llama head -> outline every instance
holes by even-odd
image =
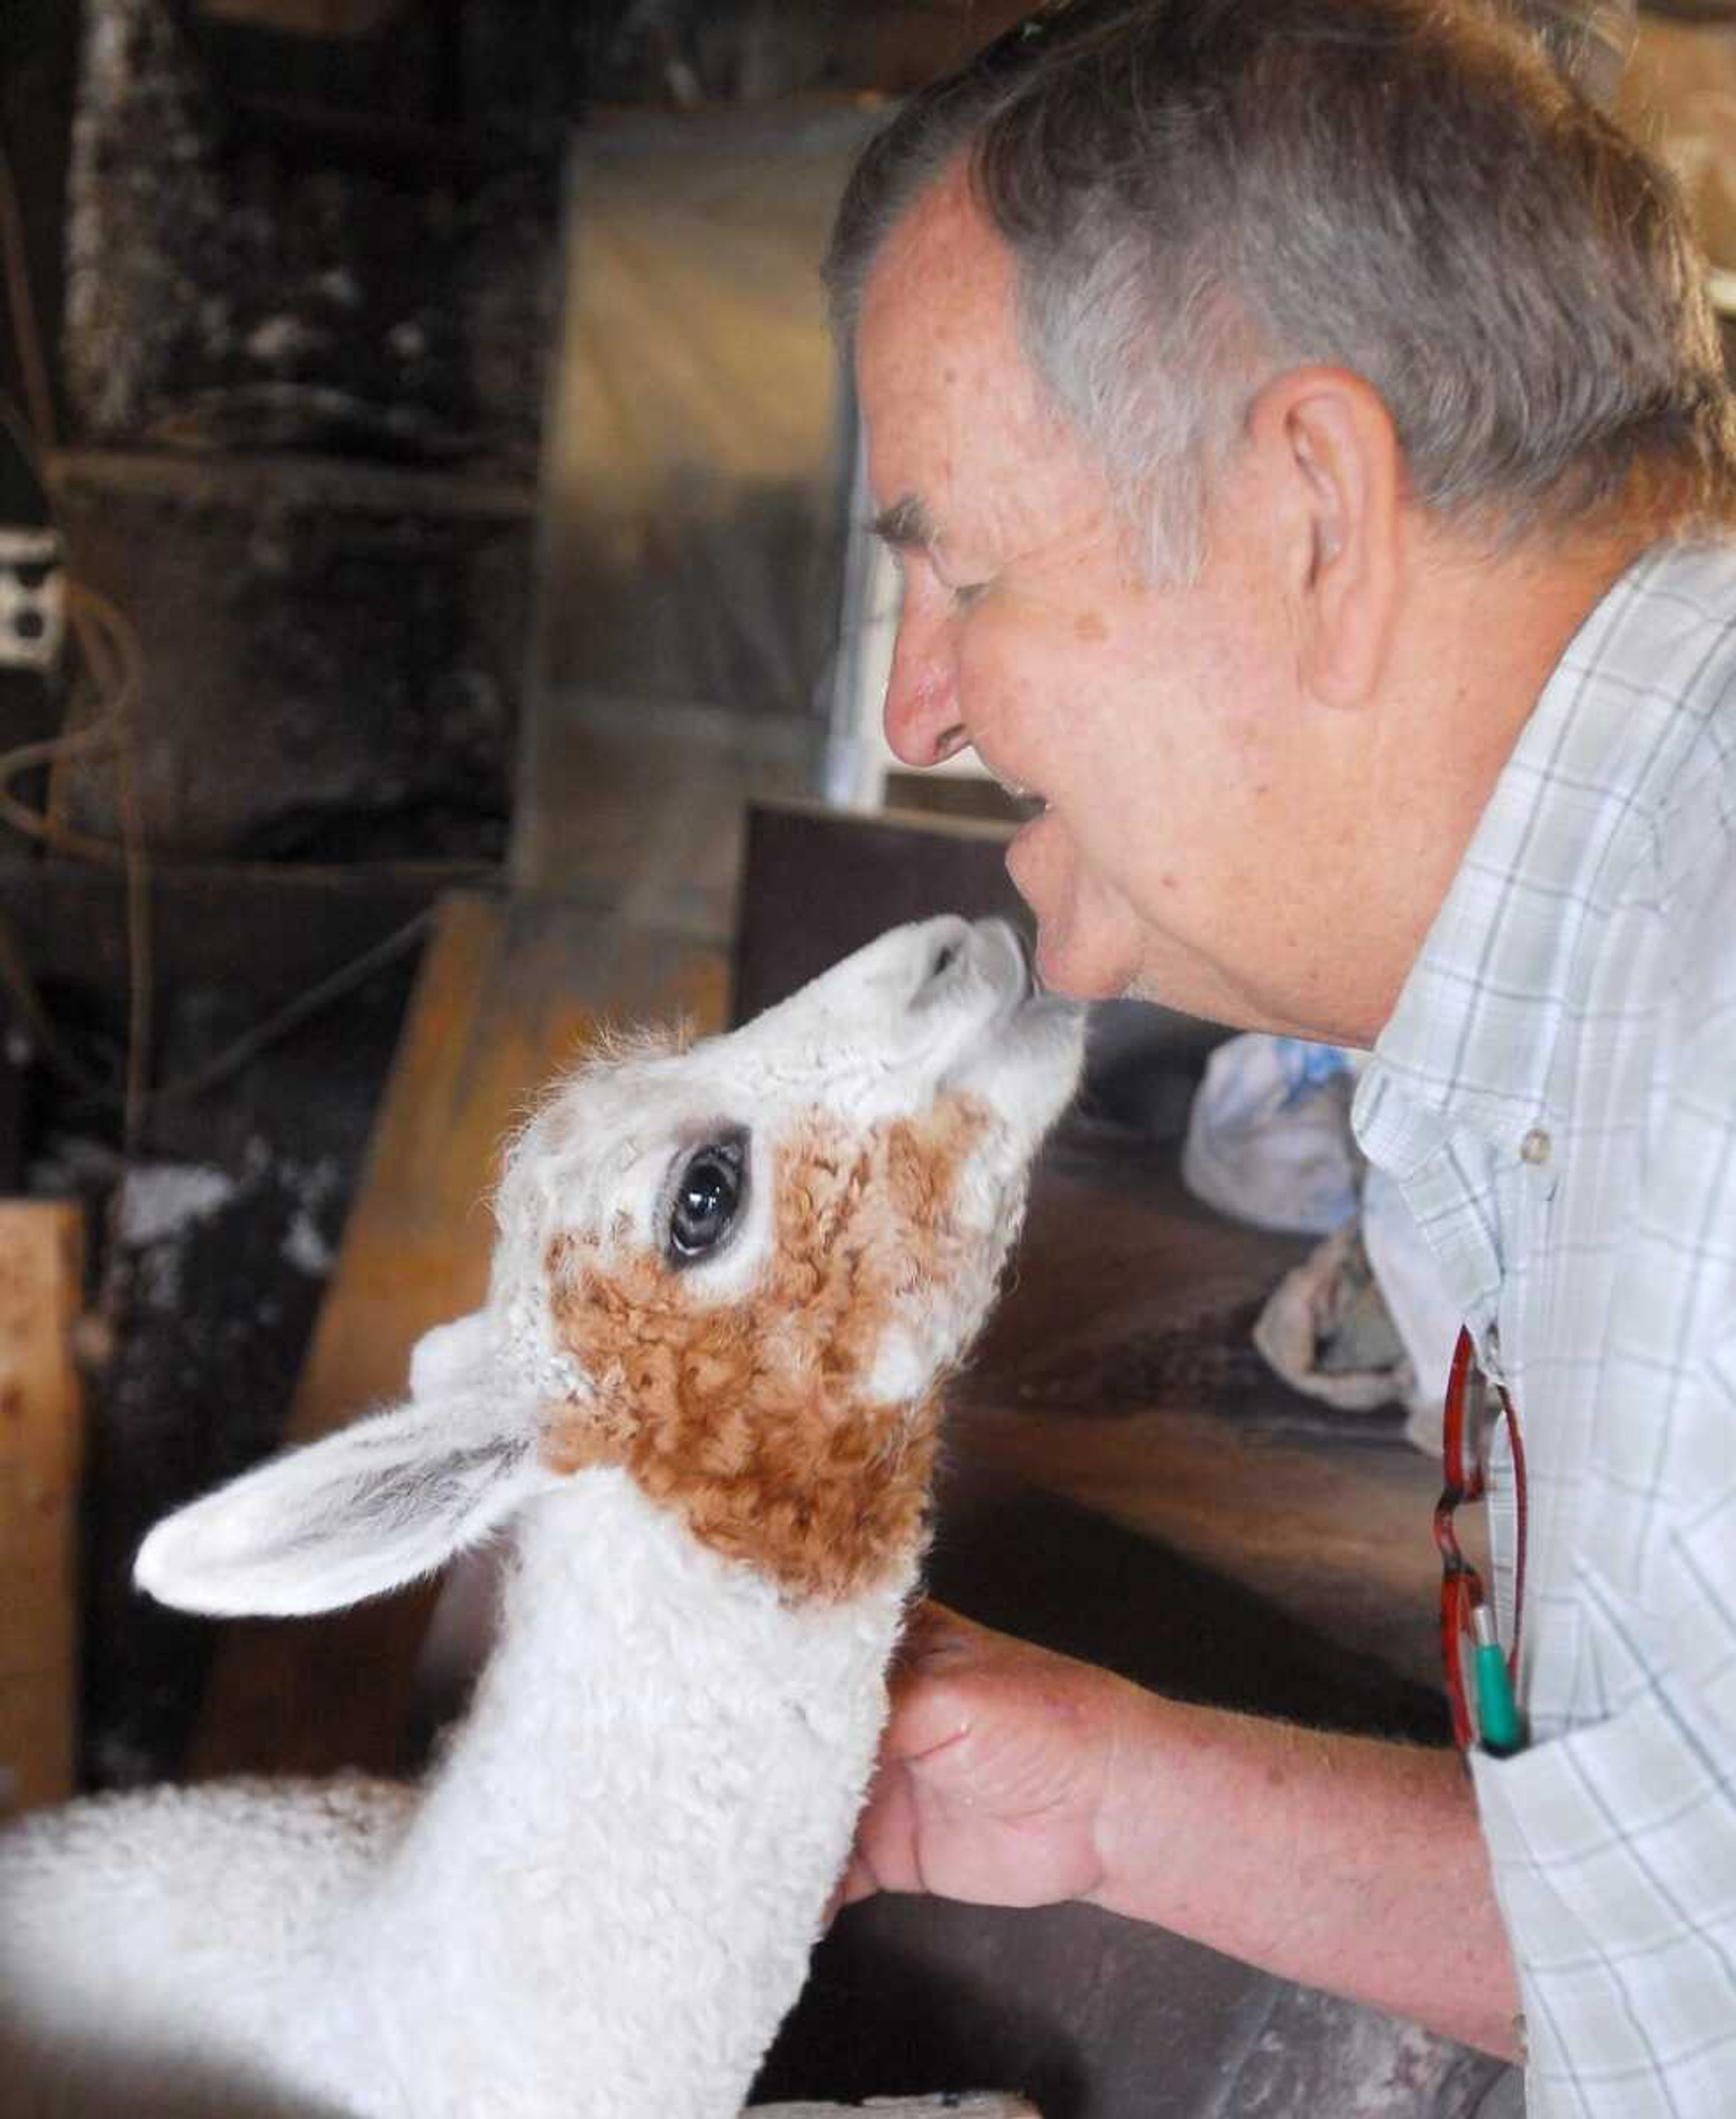
[[[738,1032],[690,1046],[641,1040],[589,1062],[553,1090],[511,1148],[497,1199],[499,1232],[485,1308],[426,1336],[414,1353],[407,1403],[247,1475],[157,1526],[140,1551],[137,1579],[164,1601],[216,1612],[317,1611],[397,1586],[493,1529],[529,1499],[613,1466],[713,1550],[757,1569],[789,1596],[838,1598],[884,1578],[916,1550],[926,1501],[938,1385],[982,1322],[1021,1217],[1031,1157],[1076,1083],[1083,1041],[1076,1009],[1032,993],[1021,950],[1005,925],[943,919],[893,930]]]

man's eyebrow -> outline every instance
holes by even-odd
[[[878,513],[871,526],[875,535],[895,550],[927,549],[937,541],[937,530],[926,503],[915,493],[907,493]]]

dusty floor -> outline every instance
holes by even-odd
[[[1307,1254],[1310,1242],[1233,1224],[1191,1198],[1175,1175],[1173,1150],[1140,1150],[1121,1130],[1075,1124],[1053,1143],[1035,1187],[1018,1277],[956,1397],[951,1455],[963,1483],[997,1474],[1077,1502],[1263,1600],[1339,1648],[1376,1661],[1395,1678],[1426,1688],[1438,1683],[1437,1562],[1429,1533],[1438,1469],[1406,1441],[1396,1407],[1367,1415],[1339,1414],[1293,1392],[1271,1375],[1250,1342],[1250,1326],[1278,1277]]]

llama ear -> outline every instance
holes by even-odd
[[[135,1563],[135,1582],[164,1603],[215,1616],[295,1616],[326,1611],[386,1593],[433,1572],[459,1551],[484,1538],[531,1496],[558,1482],[538,1460],[532,1421],[467,1378],[463,1391],[442,1391],[358,1422],[333,1435],[275,1459],[162,1520],[146,1537]]]

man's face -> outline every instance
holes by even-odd
[[[906,763],[925,766],[970,742],[997,777],[1047,805],[1014,840],[1007,866],[1039,919],[1038,967],[1051,985],[1082,995],[1139,995],[1227,1022],[1331,1032],[1335,1016],[1325,985],[1339,939],[1311,915],[1304,877],[1346,832],[1331,794],[1335,730],[1302,695],[1294,635],[1294,525],[1270,520],[1232,462],[1214,498],[1208,564],[1195,584],[1154,588],[1140,580],[1103,476],[1040,394],[1015,338],[1010,257],[955,180],[935,186],[890,237],[868,281],[856,350],[874,506],[901,562],[904,602],[884,716],[889,741]]]

